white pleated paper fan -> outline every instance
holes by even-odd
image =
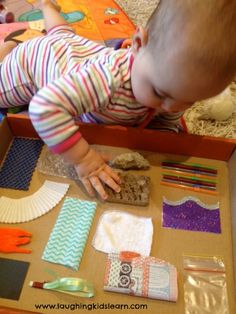
[[[26,222],[37,218],[43,215],[49,211],[53,208],[59,203],[66,193],[70,185],[51,181],[45,181],[41,188],[33,194],[29,196],[22,198],[18,199],[14,199],[6,197],[0,197],[0,223],[17,223]]]

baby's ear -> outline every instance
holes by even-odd
[[[132,48],[134,53],[137,53],[141,47],[144,47],[147,43],[148,37],[147,32],[144,28],[140,26],[141,27],[137,27],[132,39]]]

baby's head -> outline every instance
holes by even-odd
[[[191,106],[194,102],[211,97],[218,94],[232,81],[236,74],[236,0],[162,0],[150,18],[145,29],[138,28],[133,39],[133,49],[135,57],[132,68],[131,77],[133,92],[139,103],[154,108],[160,111],[182,111]]]

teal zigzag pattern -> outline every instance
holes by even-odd
[[[47,261],[64,265],[73,269],[78,270],[88,236],[95,212],[97,206],[96,202],[84,201],[74,198],[67,197],[64,202],[62,206],[61,210],[51,234],[48,242],[44,251],[42,258]]]

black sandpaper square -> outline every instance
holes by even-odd
[[[15,300],[19,300],[21,292],[24,282],[28,269],[29,265],[29,262],[22,261],[2,258],[0,258],[0,298],[10,299]]]

